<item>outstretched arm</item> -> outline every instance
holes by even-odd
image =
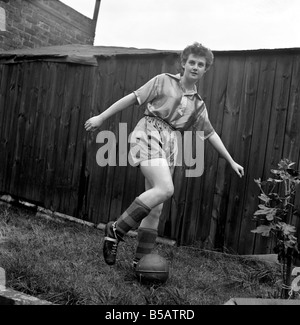
[[[230,164],[232,168],[237,174],[240,177],[244,176],[244,168],[235,162],[227,150],[219,136],[216,132],[208,138],[209,141],[219,154]]]
[[[86,131],[94,131],[100,127],[104,121],[113,115],[132,105],[136,103],[137,99],[134,93],[132,93],[122,98],[109,107],[109,108],[100,114],[89,119],[85,122],[85,127]]]

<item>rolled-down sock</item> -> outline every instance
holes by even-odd
[[[138,198],[136,198],[128,208],[119,218],[116,222],[116,228],[118,235],[122,238],[127,232],[133,228],[137,227],[142,220],[150,213],[151,209],[146,205]]]
[[[140,227],[138,230],[138,242],[134,259],[135,262],[137,262],[144,256],[151,253],[155,245],[156,240],[158,233],[158,231],[154,229],[148,228],[144,228]]]

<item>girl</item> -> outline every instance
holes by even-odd
[[[139,259],[152,251],[156,240],[159,220],[164,202],[172,196],[174,191],[172,176],[176,160],[178,145],[175,133],[190,129],[203,132],[204,138],[208,140],[221,156],[225,159],[240,178],[244,175],[243,167],[234,161],[209,121],[207,110],[205,104],[197,92],[196,85],[213,63],[214,57],[211,50],[196,42],[184,49],[181,55],[181,63],[183,70],[183,75],[160,74],[149,81],[139,89],[119,100],[102,113],[87,120],[85,124],[86,131],[93,131],[101,127],[104,121],[118,112],[138,102],[139,105],[147,104],[144,116],[137,124],[132,135],[129,157],[134,166],[138,166],[145,177],[145,191],[135,199],[125,212],[116,221],[112,221],[106,224],[103,251],[104,258],[107,264],[111,265],[115,264],[118,244],[129,230],[139,225],[138,232],[138,242],[134,262],[134,267]]]

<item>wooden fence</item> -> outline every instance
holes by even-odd
[[[87,134],[83,127],[86,119],[104,110],[115,101],[136,89],[156,74],[163,72],[177,73],[179,69],[178,53],[171,53],[97,56],[98,66],[76,64],[38,60],[8,64],[0,61],[0,192],[35,203],[46,208],[97,224],[116,219],[144,188],[144,180],[138,169],[130,166],[99,167],[96,162],[97,151],[102,145],[96,142],[97,133]],[[245,178],[239,179],[224,160],[220,158],[207,141],[205,148],[205,170],[203,176],[196,178],[185,178],[185,167],[176,167],[174,176],[175,194],[165,205],[159,227],[159,235],[176,240],[179,245],[190,244],[196,241],[203,247],[224,250],[241,254],[264,253],[271,252],[271,241],[249,232],[256,227],[252,217],[257,205],[258,188],[253,179],[270,177],[270,168],[276,167],[281,158],[289,158],[299,164],[300,126],[300,49],[284,50],[215,52],[215,64],[197,88],[208,106],[210,120],[234,159],[245,167]],[[144,107],[133,106],[106,121],[103,129],[111,131],[118,135],[119,123],[127,123],[128,133],[143,115]],[[299,234],[300,222],[295,220]],[[298,194],[296,204],[300,206]],[[120,146],[117,142],[117,155]]]

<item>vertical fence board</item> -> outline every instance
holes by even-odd
[[[104,208],[101,209],[104,210],[104,216],[108,219],[106,221],[115,220],[115,216],[111,216],[110,214],[112,191],[113,193],[113,182],[115,175],[116,168],[112,166],[106,166],[105,169],[107,170],[105,182],[103,185],[105,184],[104,188],[102,188],[106,190],[103,192],[103,200]],[[105,105],[104,110],[108,108],[112,104],[120,98],[116,98],[115,91],[116,84],[118,77],[119,73],[118,68],[119,68],[118,61],[114,59],[112,63],[113,65],[108,73],[108,78],[107,82],[108,82],[110,86],[107,90],[107,101],[105,101]],[[110,131],[115,134],[115,132],[119,119],[119,113],[109,118],[107,122],[107,128],[103,129]]]
[[[277,65],[275,80],[274,89],[272,100],[272,110],[269,128],[268,146],[267,147],[266,155],[268,158],[265,165],[264,178],[270,177],[270,169],[276,167],[282,156],[284,136],[286,121],[289,98],[291,78],[292,68],[293,62],[290,55],[285,55],[281,57],[280,61]]]
[[[246,175],[248,174],[248,162],[252,136],[253,123],[257,93],[258,73],[259,72],[260,60],[258,56],[249,56],[246,60],[242,94],[241,98],[240,111],[236,137],[237,137],[234,153],[236,161],[240,162],[244,167]],[[227,239],[231,242],[229,246],[236,253],[239,249],[239,245],[243,245],[243,243],[239,243],[240,232],[243,216],[243,206],[244,196],[247,184],[246,185],[247,176],[241,179],[233,175],[231,182],[231,190],[228,208],[229,218],[229,228],[230,238]]]
[[[258,201],[257,197],[259,193],[258,185],[253,180],[260,178],[263,173],[263,169],[267,144],[268,132],[268,122],[270,118],[271,110],[271,103],[276,66],[276,57],[272,56],[268,56],[266,57],[262,57],[262,61],[259,75],[258,86],[258,90],[253,128],[253,134],[249,156],[249,161],[247,177],[247,187],[244,193],[246,193],[243,206],[243,216],[244,216],[241,229],[240,242],[243,242],[245,246],[244,250],[247,251],[246,247],[248,244],[249,253],[253,253],[249,249],[254,247],[253,241],[257,240],[255,246],[260,248],[260,251],[264,251],[265,253],[269,253],[269,240],[260,236],[255,237],[251,230],[255,228],[255,224],[253,221],[253,213],[257,208]]]
[[[30,196],[34,201],[39,202],[43,202],[43,191],[41,190],[45,181],[43,177],[44,173],[43,171],[45,163],[45,150],[47,146],[45,142],[47,139],[47,133],[45,135],[47,119],[46,121],[45,116],[47,109],[47,96],[50,83],[48,79],[49,77],[49,65],[45,62],[41,62],[39,71],[40,77],[36,86],[36,109],[35,107],[36,114],[34,122],[34,134],[32,148],[32,180],[35,185],[30,188],[31,192]]]
[[[126,167],[119,167],[119,161],[120,157],[119,152],[123,144],[122,138],[119,142],[120,134],[119,126],[123,121],[123,116],[129,113],[126,108],[126,110],[120,113],[116,114],[114,118],[115,122],[114,134],[116,137],[116,162],[118,167],[112,167],[114,170],[114,178],[111,185],[112,189],[110,203],[110,220],[115,220],[121,215],[122,211],[122,198],[123,192],[126,188],[124,184],[126,175]],[[126,81],[128,72],[126,68],[127,59],[123,57],[124,58],[119,59],[117,67],[118,72],[115,83],[114,90],[114,101],[121,99],[125,94],[125,88],[124,84]],[[128,136],[125,134],[125,138]],[[126,140],[127,145],[127,139]]]
[[[4,188],[8,191],[10,190],[10,186],[12,174],[12,170],[11,166],[13,165],[14,157],[15,140],[16,124],[16,120],[14,117],[18,108],[17,106],[18,96],[18,81],[19,71],[18,66],[10,66],[10,76],[8,81],[7,98],[5,105],[5,113],[2,126],[3,132],[2,134],[4,142],[4,151],[7,153],[0,159],[3,159],[4,163],[5,176],[4,181]]]
[[[36,193],[39,202],[46,202],[48,194],[47,193],[47,171],[49,162],[47,158],[47,155],[49,148],[53,147],[53,137],[50,135],[53,134],[53,129],[55,129],[52,118],[53,114],[54,107],[53,98],[53,87],[55,84],[55,65],[45,62],[43,66],[41,78],[41,89],[39,101],[39,104],[41,107],[39,119],[40,135],[35,135],[41,138],[39,140],[38,163],[38,167],[36,171],[37,176],[38,187],[39,193]]]
[[[234,150],[237,139],[236,136],[236,132],[240,110],[240,106],[244,71],[245,61],[245,57],[235,56],[231,56],[229,63],[225,105],[224,110],[224,114],[221,133],[220,134],[222,140],[227,149],[234,159],[236,159]],[[233,174],[231,168],[226,161],[220,159],[219,162],[216,181],[216,190],[211,218],[210,241],[215,249],[223,250],[225,244],[227,213],[227,207],[229,203],[229,198],[231,187],[231,181]]]
[[[99,222],[99,218],[103,217],[101,209],[99,209],[100,205],[101,193],[104,189],[103,188],[105,173],[106,169],[97,167],[96,160],[96,155],[97,151],[96,138],[97,132],[89,133],[84,132],[84,150],[82,159],[85,161],[85,166],[81,171],[81,181],[80,186],[84,185],[84,188],[80,188],[80,197],[84,200],[78,204],[82,205],[83,211],[77,211],[77,215],[81,213],[88,220],[95,223]],[[102,60],[98,59],[98,64],[97,71],[94,76],[93,84],[93,92],[92,107],[81,107],[87,110],[85,120],[92,116],[100,114],[104,109],[103,101],[104,101],[107,84],[104,79],[107,73],[108,64],[105,62],[108,60]],[[80,209],[78,205],[76,209]]]
[[[283,156],[297,163],[299,158],[300,138],[299,130],[300,120],[300,56],[296,54],[293,58],[294,62],[293,67],[293,72],[291,84],[290,93],[288,113],[284,139]]]
[[[134,198],[135,194],[135,180],[138,172],[135,168],[128,164],[127,167],[120,167],[122,168],[126,168],[126,172],[124,176],[124,183],[122,189],[122,195],[120,205],[120,213],[124,212]],[[126,75],[124,83],[124,94],[126,95],[136,90],[140,85],[137,85],[137,78],[135,77],[138,73],[139,62],[139,58],[135,56],[127,63],[127,68]],[[122,112],[122,123],[127,124],[127,131],[128,137],[133,130],[134,126],[133,122],[133,117],[139,109],[138,105],[134,104],[125,111]],[[127,155],[130,149],[130,145],[128,141]]]
[[[87,133],[84,128],[84,123],[88,118],[89,111],[91,108],[96,106],[96,92],[98,92],[98,88],[97,69],[94,67],[90,67],[83,69],[83,79],[82,92],[77,100],[79,106],[76,112],[78,120],[77,129],[75,132],[76,140],[75,145],[74,162],[73,171],[71,179],[72,189],[73,189],[72,194],[69,199],[69,204],[74,210],[74,216],[80,219],[87,220],[90,218],[87,212],[87,191],[89,179],[86,167],[87,157]]]
[[[53,209],[66,213],[66,211],[63,211],[63,207],[62,202],[63,202],[65,193],[70,190],[69,184],[66,182],[65,171],[65,167],[67,155],[67,151],[69,138],[70,115],[71,107],[70,102],[73,96],[74,79],[75,73],[75,68],[69,65],[66,70],[65,81],[64,85],[59,93],[60,101],[60,110],[58,113],[57,128],[56,133],[57,131],[57,148],[55,156],[55,171],[54,184],[55,184],[52,203]]]
[[[129,165],[126,177],[126,186],[124,190],[122,204],[122,212],[125,211],[135,198],[137,196],[144,190],[144,178],[141,173],[139,169]],[[131,71],[136,73],[135,78],[131,75],[132,78],[135,79],[135,82],[132,86],[134,86],[134,90],[138,89],[141,86],[148,81],[150,66],[149,61],[143,58],[139,58],[136,62],[137,68]],[[132,132],[134,128],[143,115],[144,110],[144,106],[142,107],[136,105],[132,111],[131,108],[129,112],[132,118],[129,132]]]
[[[63,174],[63,180],[64,187],[67,187],[67,191],[64,191],[64,195],[61,199],[61,210],[66,212],[71,210],[71,215],[74,215],[76,208],[76,201],[78,198],[77,186],[73,186],[73,171],[76,163],[76,148],[82,144],[82,139],[78,139],[78,130],[83,128],[80,117],[80,112],[84,109],[81,105],[81,101],[85,96],[85,92],[83,88],[85,72],[86,69],[82,66],[77,66],[71,74],[75,78],[76,82],[73,82],[73,87],[71,87],[70,98],[67,98],[67,104],[70,108],[67,118],[67,122],[66,126],[69,133],[64,132],[67,137],[67,141],[64,161]],[[78,174],[80,170],[76,164],[76,173]],[[72,199],[73,204],[69,204]],[[80,161],[79,157],[77,157],[78,160]]]
[[[4,146],[4,137],[3,133],[4,127],[5,115],[7,111],[5,103],[6,101],[6,95],[8,84],[8,79],[9,73],[8,75],[9,67],[6,65],[0,65],[0,170],[2,171],[0,174],[0,193],[4,191],[5,191],[4,184],[5,172],[4,158],[6,154],[6,152]]]
[[[209,176],[207,179],[208,182],[203,185],[207,189],[203,191],[203,197],[201,213],[205,218],[205,222],[200,222],[197,228],[205,230],[203,238],[207,243],[208,247],[214,247],[214,240],[211,236],[211,230],[214,231],[212,222],[215,214],[216,214],[216,206],[214,203],[216,199],[216,195],[219,196],[219,187],[216,183],[218,175],[220,182],[223,182],[222,178],[222,174],[218,173],[219,168],[223,163],[223,159],[219,158],[217,153],[211,146],[207,144],[210,153],[208,162],[210,166],[209,169]],[[216,63],[214,75],[214,81],[212,87],[213,91],[211,97],[210,105],[211,109],[210,118],[217,133],[221,138],[223,137],[222,128],[226,105],[226,98],[228,79],[230,61],[228,57],[223,57],[218,61]],[[209,184],[215,184],[218,186],[209,186]]]
[[[300,171],[300,134],[299,130],[300,120],[300,56],[296,54],[293,58],[293,70],[290,91],[289,105],[288,110],[287,121],[285,129],[283,152],[282,158],[283,157],[287,158],[296,164],[292,167]],[[294,225],[295,225],[298,230],[296,235],[299,239],[300,231],[299,227],[300,223],[300,216],[294,215],[290,221]],[[296,192],[295,199],[293,203],[298,210],[300,209],[300,189],[298,188]]]
[[[23,142],[20,176],[20,182],[23,186],[22,197],[31,200],[33,199],[32,195],[35,188],[37,186],[35,182],[34,159],[34,149],[36,121],[38,96],[40,80],[41,63],[36,65],[33,63],[29,63],[27,72],[28,74],[28,87],[24,95],[24,108],[25,130]]]
[[[89,211],[95,221],[105,223],[109,221],[109,215],[111,191],[112,190],[111,185],[113,178],[114,168],[108,166],[100,168],[96,161],[97,150],[103,145],[96,143],[96,137],[98,133],[96,130],[94,133],[88,135],[89,138],[87,148],[89,179],[88,189]],[[105,60],[99,60],[100,77],[99,80],[99,95],[98,100],[99,104],[98,111],[92,114],[95,115],[101,113],[109,107],[114,101],[113,95],[114,77],[114,73],[116,66],[116,58]],[[101,128],[101,130],[105,130],[113,132],[113,117],[106,121]]]
[[[22,145],[22,139],[24,135],[24,129],[20,123],[23,119],[23,115],[20,110],[22,99],[22,90],[24,83],[25,76],[23,66],[21,65],[16,65],[15,69],[18,69],[18,76],[16,80],[16,86],[17,90],[15,95],[17,100],[15,104],[16,105],[14,113],[13,122],[14,123],[10,131],[11,133],[11,141],[10,145],[13,149],[13,158],[11,168],[11,174],[10,187],[9,192],[13,192],[15,188],[18,188],[17,183],[18,178],[20,169],[20,164],[22,157],[20,153]]]

